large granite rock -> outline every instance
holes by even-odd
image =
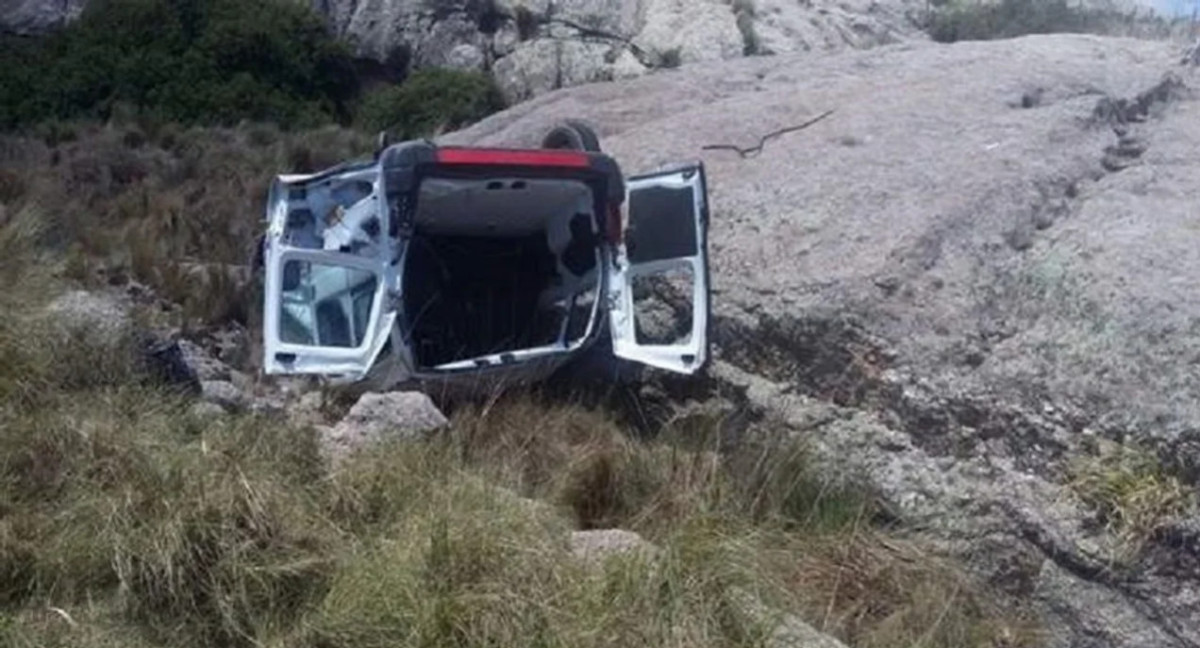
[[[644,22],[633,42],[647,51],[661,64],[672,66],[681,64],[737,58],[743,55],[745,48],[735,15],[728,4],[715,0],[644,0]]]
[[[1036,606],[1050,629],[1049,646],[1200,647],[1200,525],[1182,519],[1169,522],[1128,565],[1113,566],[1110,531],[1067,488],[1067,466],[1099,438],[1135,441],[1156,450],[1170,471],[1194,486],[1200,474],[1200,283],[1200,233],[1193,214],[1200,201],[1200,109],[1195,68],[1180,65],[1180,48],[1172,43],[1062,35],[948,46],[911,42],[818,58],[802,53],[688,66],[672,73],[551,92],[442,139],[449,144],[536,145],[547,123],[571,116],[592,122],[627,173],[687,159],[706,162],[711,196],[711,258],[717,356],[712,378],[752,408],[815,440],[819,455],[839,474],[862,474],[894,511],[1015,600]],[[756,154],[706,148],[715,144],[756,145],[765,136],[829,110],[834,114],[807,129],[771,137]]]
[[[419,439],[429,432],[447,425],[448,421],[427,395],[416,392],[393,392],[389,393],[365,393],[335,427],[324,432],[323,441],[331,456],[336,459],[350,454],[362,448],[394,439]]]

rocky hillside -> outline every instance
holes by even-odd
[[[560,0],[373,0],[369,2],[313,0],[313,7],[327,18],[337,34],[352,44],[360,56],[402,71],[414,67],[454,67],[492,70],[510,101],[518,101],[552,89],[596,81],[640,76],[653,68],[671,67],[686,63],[739,58],[746,54],[766,54],[868,47],[921,36],[916,24],[926,4],[918,0],[848,1],[819,0],[803,3],[792,0]],[[0,31],[28,34],[44,32],[75,18],[86,3],[82,0],[66,2],[39,0],[4,0],[0,2]]]
[[[914,21],[922,3],[909,0],[798,3],[785,0],[743,0],[731,3],[721,0],[571,0],[504,0],[500,2],[449,2],[436,5],[421,0],[357,3],[321,1],[317,7],[330,17],[337,31],[356,45],[361,54],[379,60],[407,60],[418,66],[443,65],[492,69],[509,98],[515,101],[555,88],[599,80],[639,76],[649,69],[689,63],[737,58],[744,55],[867,47],[917,36]]]
[[[589,0],[311,0],[312,6],[369,67],[382,66],[385,75],[401,75],[415,68],[442,67],[491,71],[508,101],[515,103],[554,89],[593,82],[634,78],[655,70],[690,63],[726,60],[755,55],[835,52],[924,39],[935,7],[946,12],[973,2],[928,2],[918,0]],[[0,0],[0,33],[39,34],[75,19],[87,4],[86,0]],[[1141,25],[1134,17],[1149,15],[1154,8],[1147,0],[1089,0],[1061,4],[1061,10],[1099,12],[1084,30],[1126,34],[1161,33],[1169,27],[1153,22]],[[1028,13],[1028,8],[1016,7],[1016,14]]]
[[[1083,36],[1050,36],[946,46],[915,42],[815,59],[795,54],[689,67],[648,78],[554,92],[445,138],[448,143],[532,145],[545,122],[570,115],[593,121],[628,173],[683,159],[702,158],[709,168],[712,198],[712,257],[719,352],[714,388],[820,441],[831,466],[867,476],[903,518],[917,524],[1014,596],[1037,602],[1056,635],[1051,646],[1200,647],[1200,520],[1194,507],[1156,509],[1133,530],[1120,507],[1079,496],[1077,466],[1113,444],[1146,448],[1193,497],[1200,464],[1198,347],[1200,240],[1194,220],[1200,125],[1194,68],[1179,65],[1180,52],[1164,43]],[[1103,479],[1173,483],[1145,473],[1114,470]],[[805,130],[759,139],[830,110],[833,115]],[[750,149],[748,153],[706,147],[727,144]]]

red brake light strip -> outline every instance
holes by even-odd
[[[588,156],[584,153],[569,151],[507,150],[497,149],[440,148],[437,152],[437,162],[443,164],[483,165],[532,166],[547,166],[585,168],[590,165]]]

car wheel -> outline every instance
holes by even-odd
[[[567,120],[550,129],[544,137],[542,143],[542,149],[562,149],[595,152],[601,151],[599,139],[594,130],[585,123],[575,120]]]

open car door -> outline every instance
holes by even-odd
[[[263,326],[264,369],[267,374],[318,374],[355,379],[365,376],[389,339],[397,316],[390,297],[395,273],[388,262],[390,246],[386,239],[386,211],[378,207],[380,187],[375,170],[362,168],[310,177],[280,177],[271,188],[267,217],[270,224],[264,242],[263,259],[265,271]],[[321,214],[337,213],[336,226]]]
[[[710,316],[707,246],[708,207],[704,168],[700,162],[649,175],[630,178],[627,182],[627,220],[623,245],[617,255],[617,262],[609,268],[607,288],[613,351],[617,357],[678,373],[693,374],[705,364],[708,354],[708,324]]]

